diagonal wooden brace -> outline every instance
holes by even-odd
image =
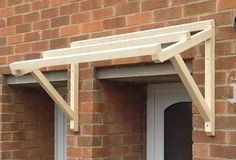
[[[215,101],[213,98],[215,93],[213,92],[214,90],[214,80],[211,83],[210,79],[214,79],[214,73],[215,72],[212,73],[210,69],[213,69],[213,63],[211,59],[207,59],[210,61],[205,62],[210,66],[207,69],[209,70],[204,73],[207,74],[207,73],[211,75],[205,75],[210,77],[205,79],[205,93],[207,93],[204,98],[199,89],[190,72],[189,72],[187,67],[181,56],[178,54],[170,59],[171,62],[176,70],[187,90],[193,101],[196,105],[205,122],[205,132],[210,136],[214,136],[215,134],[214,126],[215,124],[215,119],[212,117],[215,117],[214,110],[215,112]]]
[[[71,106],[68,105],[68,104],[58,92],[46,78],[42,73],[40,70],[36,70],[30,73],[33,75],[33,76],[38,82],[42,87],[54,101],[57,105],[65,114],[71,121],[70,125],[71,129],[77,132],[78,130],[78,87],[78,64],[72,64],[71,67],[71,85],[73,85],[73,87],[71,87],[71,102],[70,100]]]

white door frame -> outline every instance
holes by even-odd
[[[65,115],[55,103],[54,112],[54,158],[57,160],[66,160],[67,156],[66,145],[67,147],[67,118]],[[65,99],[67,91],[66,88],[57,88],[58,91]]]
[[[189,102],[192,100],[191,99],[182,83],[165,83],[163,84],[152,84],[148,85],[147,90],[147,160],[164,160],[164,113],[165,109],[169,107],[171,105],[180,102]]]

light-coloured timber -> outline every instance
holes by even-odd
[[[58,57],[66,55],[73,55],[91,52],[95,52],[107,50],[111,50],[130,47],[140,46],[160,43],[170,43],[179,41],[183,39],[190,39],[190,32],[177,32],[175,33],[171,33],[160,35],[154,35],[146,37],[136,38],[129,39],[116,41],[109,42],[103,43],[99,43],[91,45],[81,46],[70,48],[60,49],[56,50],[46,51],[42,53],[44,58],[53,57]]]
[[[71,127],[74,131],[78,131],[79,124],[78,120],[79,90],[79,71],[78,64],[80,63],[114,59],[125,58],[140,56],[151,56],[153,61],[158,63],[170,60],[176,70],[192,99],[199,111],[205,122],[205,130],[208,136],[215,136],[215,61],[215,31],[214,20],[209,20],[205,21],[197,22],[155,29],[105,37],[79,41],[71,43],[69,48],[47,51],[43,53],[43,59],[38,59],[11,63],[10,66],[12,74],[19,76],[29,73],[31,73],[40,84],[55,102],[71,120]],[[203,42],[205,42],[205,97],[202,95],[186,65],[180,54],[190,48]],[[59,65],[71,65],[71,83],[70,106],[69,106],[39,70],[44,67],[55,66]],[[162,46],[167,46],[163,48]]]

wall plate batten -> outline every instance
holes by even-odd
[[[72,110],[74,113],[74,120],[72,121],[70,121],[70,128],[75,131],[77,132],[79,129],[78,118],[79,120],[79,114],[78,110],[79,106],[79,65],[77,64],[71,64],[70,66],[71,71],[69,72],[71,73],[70,76],[71,76],[70,81],[70,106]]]

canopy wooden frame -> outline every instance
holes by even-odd
[[[174,26],[150,30],[112,36],[85,40],[81,41],[72,42],[69,48],[53,50],[43,52],[43,58],[39,59],[16,62],[10,64],[12,74],[19,76],[29,73],[31,73],[39,83],[71,121],[71,129],[78,131],[79,115],[78,111],[79,99],[79,63],[114,59],[150,55],[154,62],[158,63],[170,60],[177,72],[197,108],[205,122],[205,132],[210,136],[215,136],[215,29],[214,20],[207,20],[198,22]],[[205,43],[205,98],[201,93],[198,87],[180,54],[186,50],[195,46],[203,42]],[[71,65],[71,84],[70,105],[65,101],[45,77],[40,70],[41,68],[51,66],[65,65],[67,64]],[[162,48],[162,44],[171,44],[164,48]]]

